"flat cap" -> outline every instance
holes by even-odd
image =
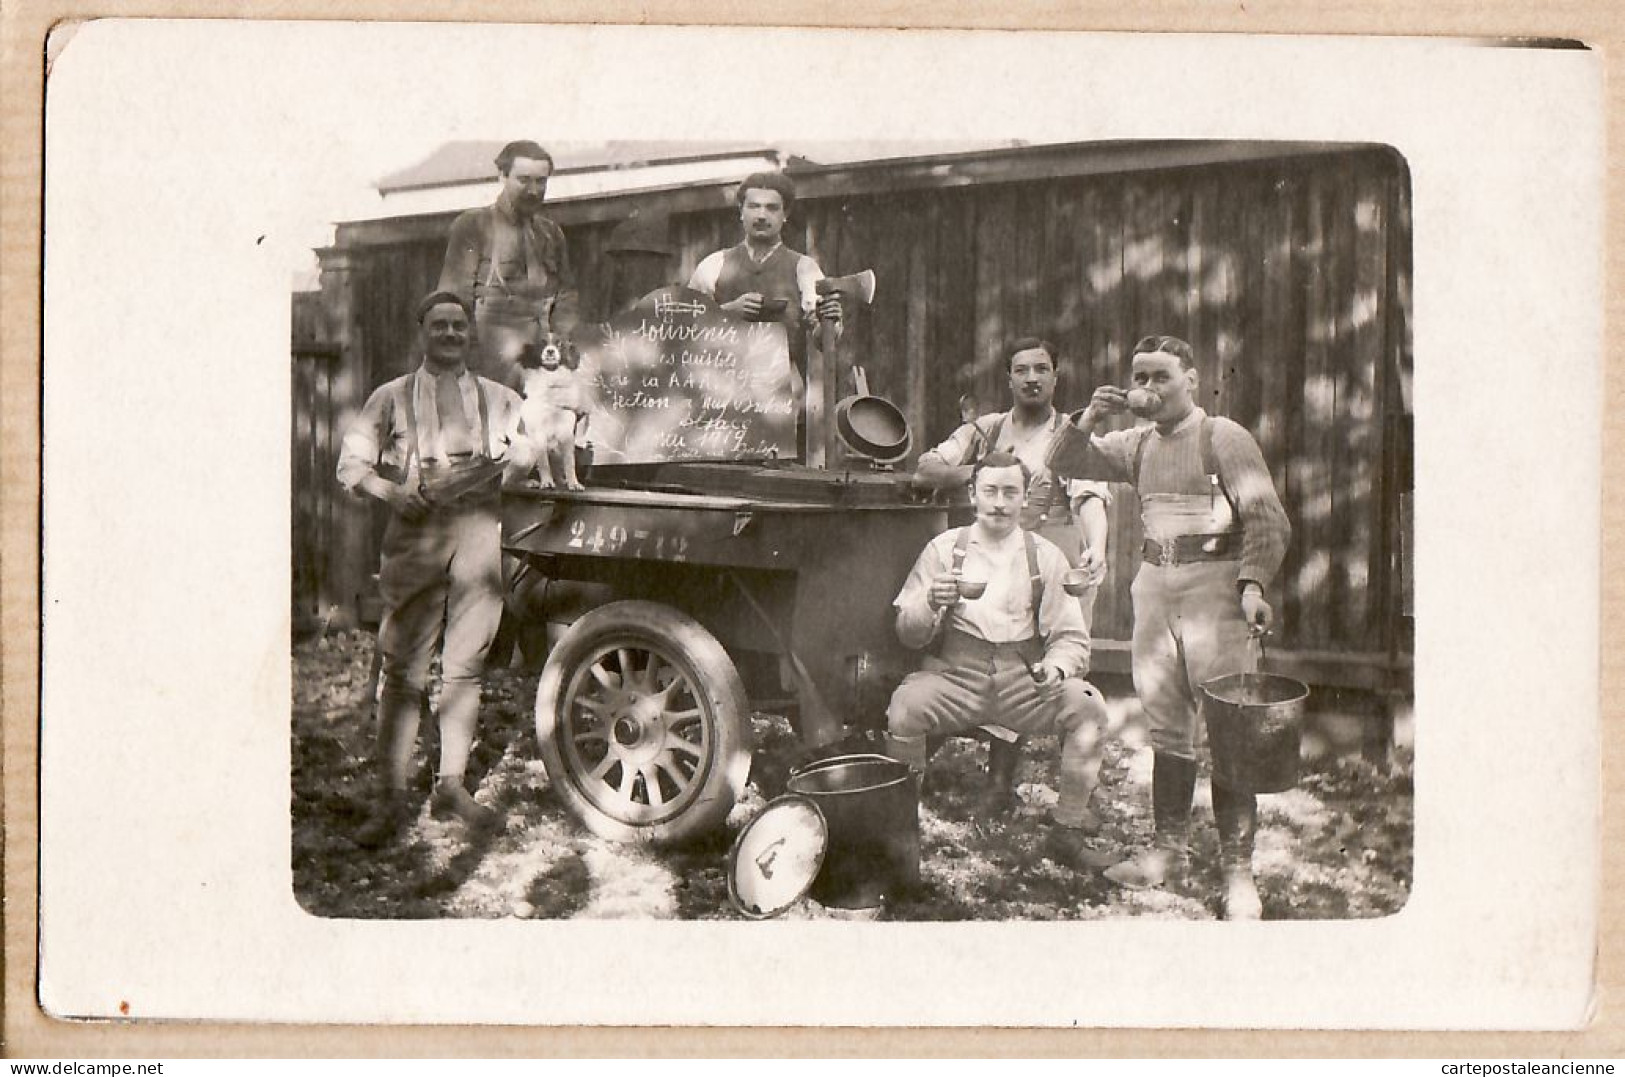
[[[415,311],[415,319],[420,323],[431,308],[442,303],[454,303],[461,307],[471,321],[474,317],[474,312],[472,304],[468,299],[454,292],[442,289],[433,291],[418,302]]]

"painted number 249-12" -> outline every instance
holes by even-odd
[[[594,553],[686,562],[689,543],[687,536],[666,534],[639,528],[628,530],[618,523],[606,526],[601,523],[592,525],[590,531],[587,522],[579,519],[571,522],[567,547]]]

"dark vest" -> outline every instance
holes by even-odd
[[[796,268],[802,256],[782,244],[759,265],[751,259],[743,243],[726,251],[713,296],[720,303],[725,303],[751,292],[757,292],[765,298],[787,300],[786,308],[780,319],[786,328],[789,357],[792,364],[804,378],[807,372],[807,334],[802,327],[802,310]]]
[[[783,319],[787,325],[799,325],[801,317],[801,301],[796,272],[801,255],[781,245],[759,265],[751,259],[744,244],[726,250],[715,290],[715,298],[720,303],[729,302],[747,293],[756,292],[767,298],[788,300]]]

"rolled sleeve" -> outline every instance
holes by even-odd
[[[1039,622],[1045,637],[1044,662],[1065,672],[1069,678],[1088,673],[1092,642],[1086,629],[1078,601],[1067,594],[1063,587],[1063,578],[1069,567],[1064,555],[1052,543],[1042,542],[1039,547],[1040,570],[1044,581]]]
[[[1075,514],[1088,499],[1099,499],[1108,509],[1112,502],[1109,485],[1103,481],[1074,479],[1067,481],[1066,487],[1069,502]]]
[[[716,251],[702,259],[689,279],[687,286],[690,290],[696,291],[714,298],[726,251]]]
[[[347,429],[342,439],[336,472],[337,481],[346,492],[355,492],[356,488],[367,476],[375,473],[381,454],[381,448],[387,440],[392,406],[391,386],[385,385],[374,391]]]
[[[980,438],[985,441],[989,433],[977,421],[961,425],[941,443],[923,454],[921,460],[929,456],[933,456],[945,465],[956,467],[971,462],[976,440]]]
[[[796,267],[796,276],[801,307],[804,314],[816,309],[818,300],[817,283],[825,278],[825,274],[815,260],[806,255],[800,255]]]
[[[921,551],[893,605],[897,611],[896,626],[898,638],[908,648],[918,650],[928,646],[939,627],[938,613],[929,605],[928,596],[932,580],[943,572],[945,568],[938,542],[934,540]]]
[[[522,419],[522,398],[504,386],[482,380],[487,392],[499,392],[498,419],[493,423],[491,452],[494,459],[505,464],[505,476],[510,479],[523,478],[535,464],[539,455]]]

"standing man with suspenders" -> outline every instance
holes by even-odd
[[[519,395],[468,370],[472,318],[467,300],[450,292],[433,292],[417,305],[422,365],[376,389],[344,434],[336,478],[346,490],[381,501],[392,509],[383,540],[379,582],[384,609],[378,640],[383,663],[375,764],[382,771],[378,800],[355,840],[364,847],[380,846],[402,828],[410,815],[405,795],[431,658],[440,643],[442,675],[439,699],[440,759],[431,812],[459,818],[475,832],[498,829],[501,817],[475,801],[462,783],[477,724],[484,660],[499,622],[503,603],[499,504],[502,475],[523,476],[534,455],[521,427]]]
[[[557,224],[540,213],[554,164],[550,154],[534,141],[515,141],[504,146],[495,159],[502,187],[494,205],[464,212],[452,224],[437,290],[452,292],[473,303],[482,374],[517,391],[522,383],[519,362],[527,349],[540,348],[550,335],[566,342],[578,322],[578,296],[564,235]]]
[[[1146,535],[1143,563],[1132,587],[1134,614],[1132,661],[1135,687],[1150,721],[1154,751],[1153,794],[1156,845],[1134,859],[1107,869],[1107,877],[1127,887],[1152,887],[1179,881],[1188,860],[1188,829],[1197,770],[1198,687],[1207,680],[1243,671],[1251,636],[1263,634],[1274,620],[1263,590],[1280,570],[1291,528],[1256,440],[1245,429],[1228,419],[1209,417],[1194,401],[1198,378],[1190,345],[1176,337],[1150,335],[1134,345],[1131,391],[1101,386],[1052,454],[1052,467],[1067,475],[1132,483],[1139,494]],[[1227,919],[1259,919],[1262,907],[1251,868],[1257,809],[1255,794],[1214,784],[1212,801],[1220,842]],[[1150,424],[1100,435],[1093,433],[1102,420],[1129,409]]]
[[[897,635],[911,649],[931,648],[919,670],[907,676],[892,696],[887,713],[887,753],[922,772],[927,764],[927,737],[963,731],[991,721],[1025,733],[1057,732],[1061,739],[1059,794],[1049,838],[1051,855],[1073,866],[1101,867],[1086,842],[1101,826],[1089,803],[1098,782],[1098,741],[1106,713],[1100,694],[1084,679],[1089,644],[1078,602],[1062,588],[1069,565],[1058,546],[1018,524],[1032,477],[1017,457],[993,451],[973,465],[970,488],[976,523],[936,535],[920,554],[895,602]]]
[[[920,456],[913,481],[917,487],[935,492],[964,489],[975,463],[989,452],[1000,451],[1017,456],[1032,475],[1019,525],[1054,542],[1072,565],[1090,573],[1087,588],[1077,599],[1084,625],[1083,673],[1088,673],[1095,597],[1106,568],[1108,491],[1104,482],[1057,483],[1045,466],[1045,456],[1066,418],[1053,407],[1058,370],[1055,346],[1030,335],[1011,342],[1006,354],[1013,407],[1007,412],[986,414],[957,428],[944,442]],[[1006,813],[1012,805],[1015,774],[1020,755],[1017,742],[1005,740],[995,726],[989,750],[988,779],[981,806],[983,814],[996,815]]]

